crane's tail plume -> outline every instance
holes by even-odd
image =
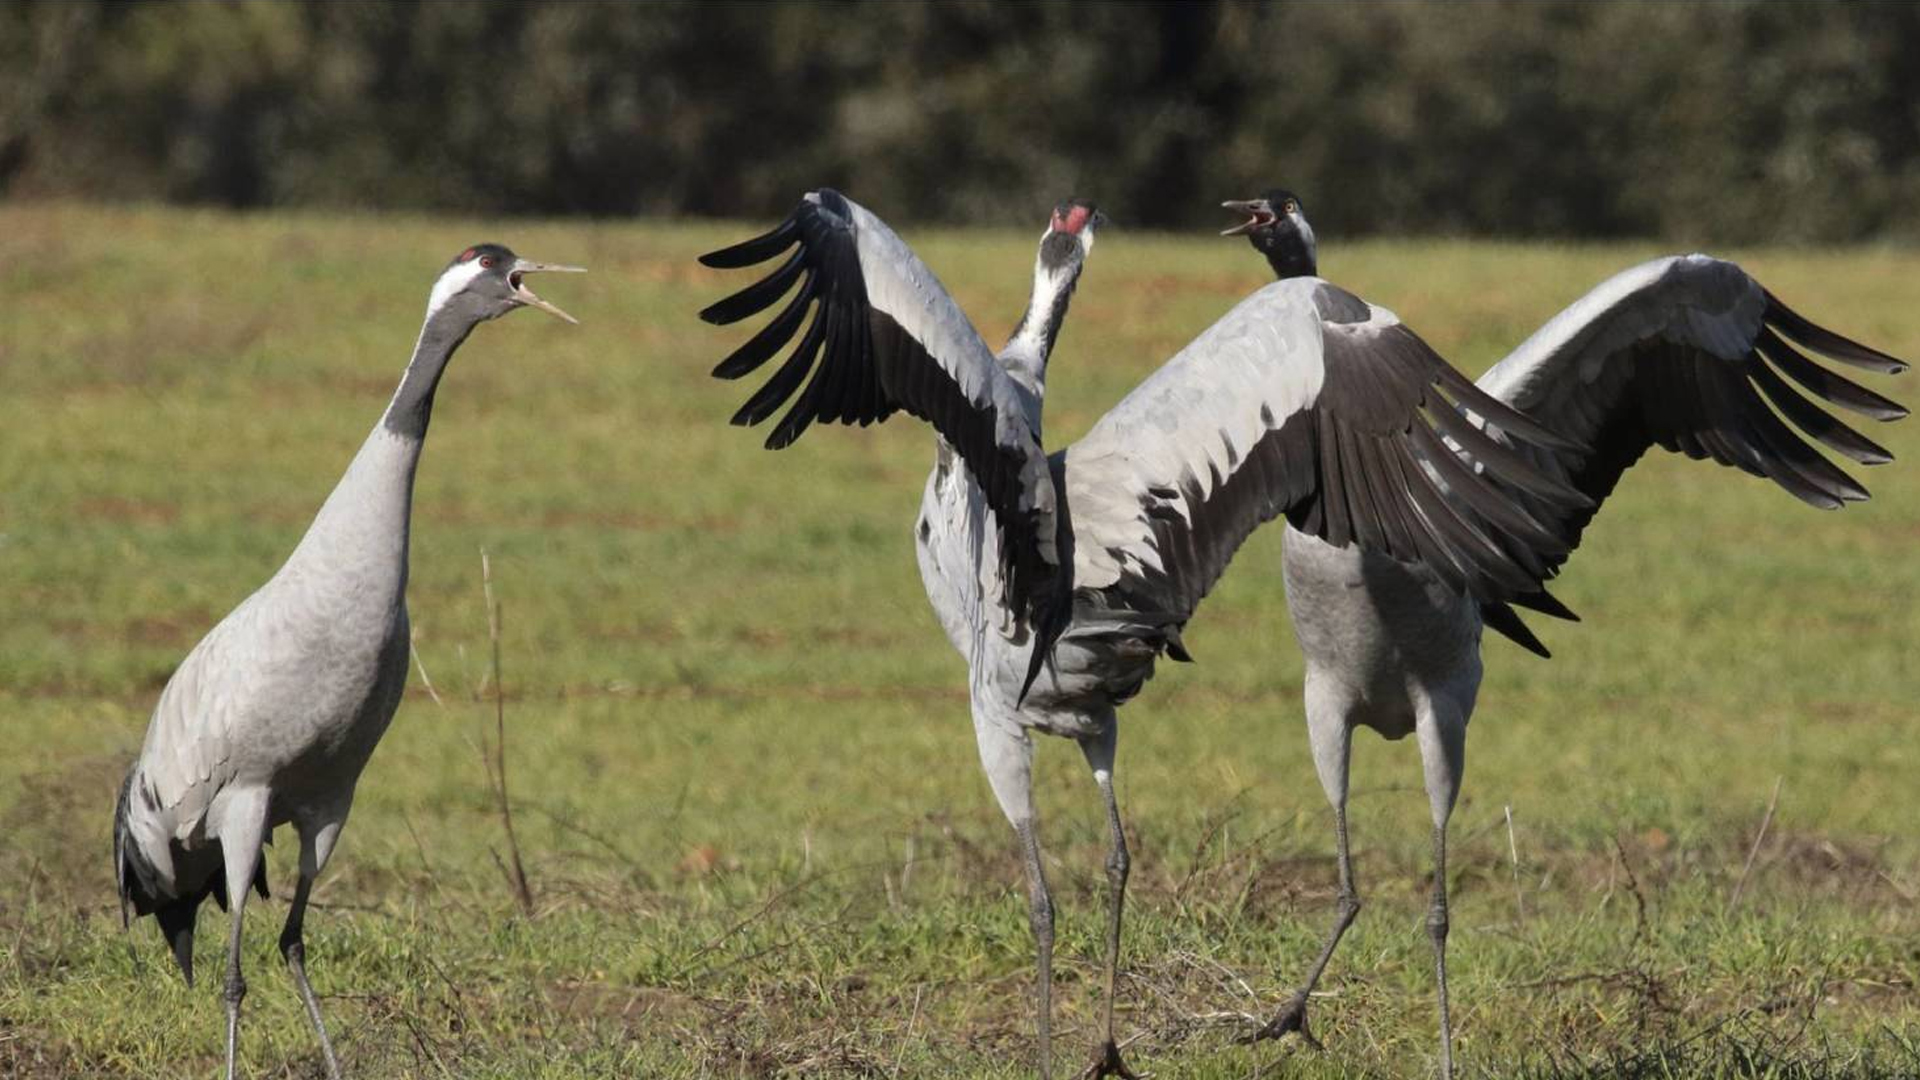
[[[189,986],[193,984],[193,945],[197,910],[204,899],[211,895],[223,910],[229,906],[219,841],[209,841],[206,854],[197,861],[212,868],[212,872],[177,895],[163,882],[163,875],[133,829],[134,798],[139,797],[151,810],[154,796],[143,784],[136,790],[137,769],[130,771],[117,799],[113,833],[115,871],[124,929],[134,917],[154,915],[171,954]],[[166,854],[173,866],[173,889],[180,888],[183,867],[177,845],[169,844]],[[263,898],[269,896],[263,860],[258,860],[252,886]]]
[[[123,784],[117,801],[113,833],[115,869],[123,926],[129,929],[132,917],[153,914],[188,985],[193,985],[192,963],[195,915],[200,902],[206,894],[202,891],[187,899],[168,896],[161,883],[161,874],[132,830],[131,805],[138,769],[130,771]],[[144,786],[140,793],[146,797]]]

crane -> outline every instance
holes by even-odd
[[[1694,254],[1656,259],[1617,273],[1560,313],[1477,380],[1480,391],[1566,440],[1514,448],[1529,464],[1586,496],[1586,505],[1561,511],[1497,480],[1511,498],[1573,546],[1625,471],[1654,445],[1768,478],[1807,504],[1828,510],[1868,498],[1868,492],[1783,422],[1782,416],[1828,448],[1864,466],[1891,462],[1891,454],[1806,399],[1786,379],[1829,403],[1882,422],[1902,418],[1908,410],[1812,361],[1800,349],[1886,375],[1906,370],[1905,363],[1818,326],[1794,312],[1733,263]],[[1291,618],[1306,660],[1306,715],[1315,764],[1334,817],[1339,879],[1336,919],[1303,985],[1255,1038],[1277,1038],[1294,1031],[1314,1043],[1306,1021],[1307,999],[1361,906],[1349,854],[1346,808],[1351,733],[1363,725],[1392,740],[1416,733],[1432,815],[1434,875],[1427,922],[1436,960],[1442,1076],[1451,1076],[1451,1036],[1446,977],[1447,902],[1445,860],[1446,824],[1462,782],[1465,736],[1482,676],[1481,631],[1485,624],[1545,658],[1547,650],[1509,607],[1461,595],[1423,568],[1334,547],[1292,528],[1283,537],[1283,568]],[[1246,236],[1281,281],[1317,282],[1317,242],[1298,195],[1278,187],[1256,199],[1225,202],[1245,218],[1222,233]],[[1542,594],[1530,606],[1569,619],[1572,613]],[[1556,572],[1568,553],[1553,555],[1548,569]]]
[[[114,820],[114,859],[123,920],[153,914],[188,985],[193,983],[193,944],[197,909],[209,895],[231,914],[224,993],[227,1016],[226,1077],[235,1077],[240,1009],[246,990],[240,954],[243,911],[249,886],[268,896],[262,846],[276,827],[291,823],[300,842],[299,877],[279,946],[319,1041],[329,1077],[342,1075],[305,970],[303,923],[314,880],[328,861],[346,821],[360,774],[395,712],[406,680],[410,628],[405,598],[412,489],[437,386],[453,354],[477,325],[523,307],[536,307],[571,323],[576,320],[525,287],[526,274],[580,269],[525,260],[497,243],[466,248],[433,284],[421,334],[393,398],[285,564],[197,643],[162,690],[138,757],[120,789]]]
[[[1565,449],[1564,442],[1479,392],[1391,314],[1327,283],[1274,283],[1249,296],[1136,388],[1077,442],[1049,456],[1040,437],[1048,357],[1101,216],[1082,200],[1058,205],[1041,240],[1028,312],[1006,348],[995,354],[929,270],[881,219],[830,188],[807,193],[789,217],[767,233],[702,257],[709,268],[740,269],[788,256],[766,277],[702,311],[709,323],[733,324],[794,297],[714,371],[733,379],[760,368],[790,341],[799,341],[732,420],[759,424],[792,400],[765,445],[789,446],[814,422],[870,424],[903,410],[932,424],[938,439],[915,531],[924,586],[948,638],[967,662],[970,708],[982,769],[1020,847],[1036,953],[1035,1024],[1040,1076],[1051,1075],[1050,1018],[1054,909],[1043,869],[1030,773],[1034,731],[1077,742],[1105,804],[1110,834],[1103,1032],[1084,1075],[1132,1077],[1114,1041],[1112,1011],[1129,856],[1113,786],[1118,707],[1142,689],[1160,655],[1189,660],[1180,631],[1251,530],[1281,514],[1310,535],[1426,564],[1449,588],[1491,601],[1532,593],[1565,544],[1493,487],[1494,477],[1568,512],[1586,501],[1462,419],[1456,400],[1518,438]],[[1465,459],[1444,448],[1450,440],[1467,448]]]

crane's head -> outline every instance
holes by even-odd
[[[1107,218],[1089,200],[1069,197],[1054,208],[1039,249],[1039,263],[1042,270],[1054,273],[1066,272],[1077,273],[1092,247],[1096,230],[1105,225]]]
[[[525,275],[541,272],[584,272],[584,268],[536,262],[519,257],[501,244],[485,243],[467,248],[450,262],[434,285],[429,302],[429,319],[443,314],[461,316],[472,322],[494,319],[522,307],[534,307],[574,324],[577,320],[527,288],[524,282]]]
[[[1288,190],[1276,188],[1253,200],[1229,200],[1222,203],[1223,208],[1245,215],[1246,220],[1221,231],[1224,236],[1245,235],[1254,248],[1265,256],[1279,278],[1317,275],[1317,247],[1313,231],[1306,218],[1303,206],[1298,197]]]
[[[1032,292],[1027,311],[999,356],[1020,381],[1038,393],[1043,384],[1045,368],[1098,228],[1104,225],[1107,218],[1087,199],[1070,198],[1055,206],[1041,238],[1035,263]]]

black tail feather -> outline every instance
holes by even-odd
[[[192,959],[196,917],[199,906],[210,894],[224,911],[229,902],[224,873],[224,858],[218,840],[210,841],[207,861],[217,869],[183,895],[172,896],[161,889],[159,872],[130,833],[129,805],[134,783],[133,771],[123,783],[117,803],[113,833],[116,878],[124,927],[130,926],[131,918],[153,914],[174,959],[190,987],[193,983]],[[256,860],[252,886],[264,899],[270,896],[263,857]]]
[[[1483,603],[1480,607],[1483,623],[1527,650],[1545,659],[1551,659],[1551,653],[1519,616],[1507,603]]]
[[[183,975],[188,986],[193,987],[193,947],[197,909],[206,893],[202,893],[194,897],[162,904],[154,911],[163,936],[169,944],[172,956]]]
[[[1517,595],[1509,599],[1510,603],[1560,619],[1575,622],[1581,621],[1580,616],[1543,588],[1535,592]]]

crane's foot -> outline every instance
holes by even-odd
[[[1316,1050],[1324,1049],[1309,1029],[1306,1016],[1307,994],[1301,993],[1292,998],[1267,1024],[1239,1040],[1242,1044],[1251,1044],[1267,1040],[1277,1040],[1291,1033],[1297,1033],[1306,1044]]]
[[[1110,1039],[1094,1048],[1089,1064],[1080,1075],[1080,1080],[1101,1080],[1106,1077],[1118,1077],[1122,1080],[1146,1080],[1147,1074],[1136,1074],[1126,1065],[1115,1042]]]

